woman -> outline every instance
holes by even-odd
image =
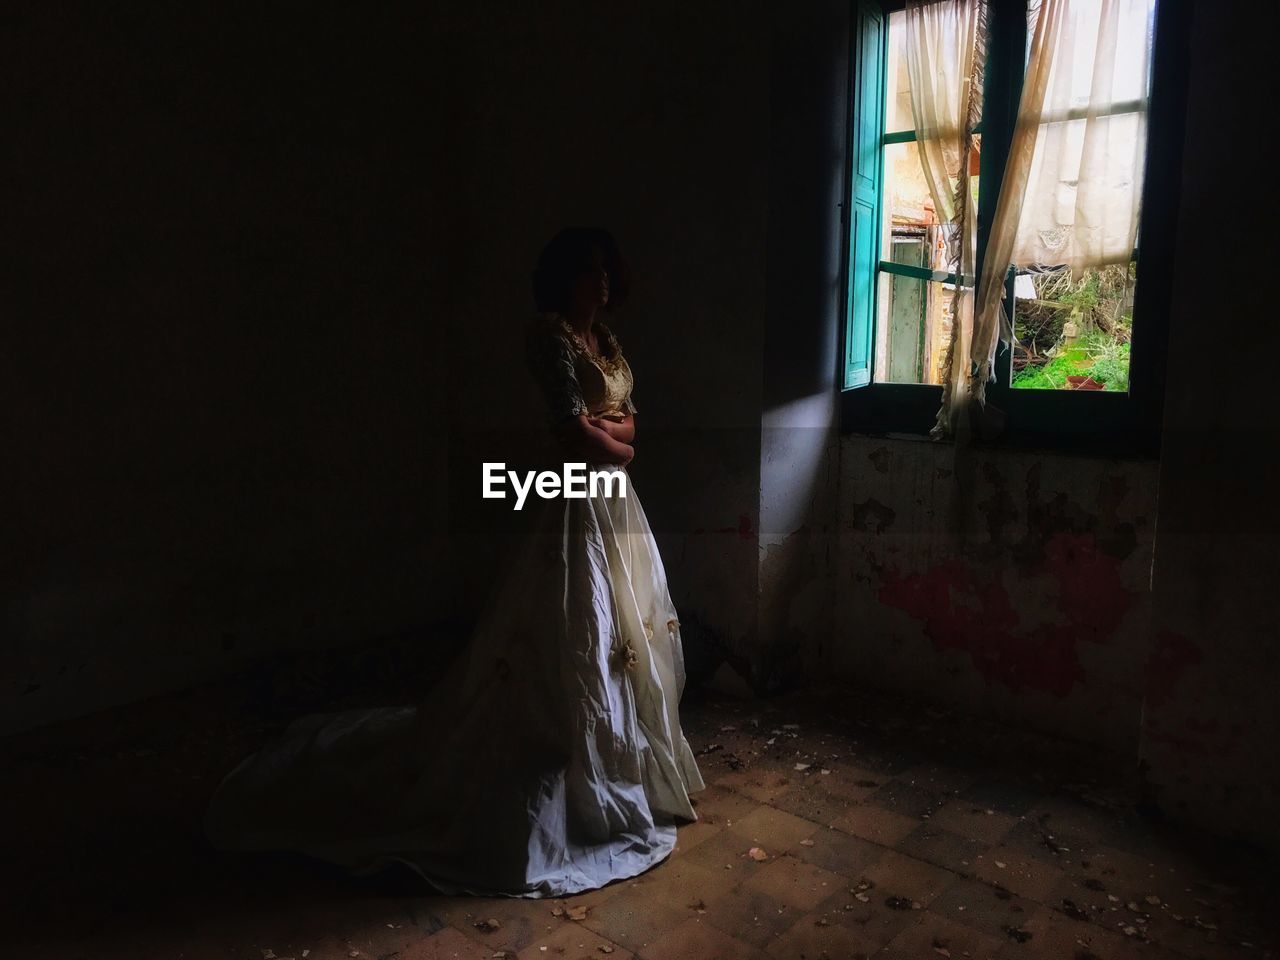
[[[299,851],[366,875],[396,863],[407,865],[443,892],[530,897],[566,896],[639,874],[671,853],[678,821],[697,820],[689,795],[705,786],[680,724],[677,705],[685,683],[679,628],[652,532],[629,483],[624,496],[593,493],[583,499],[532,500],[542,509],[523,550],[465,650],[421,704],[406,707],[353,710],[302,717],[278,740],[244,761],[219,785],[206,819],[206,833],[220,849]],[[570,227],[546,245],[533,278],[539,315],[526,331],[528,363],[543,391],[565,461],[625,473],[635,437],[632,374],[615,337],[598,315],[625,299],[628,276],[616,244],[605,230]]]

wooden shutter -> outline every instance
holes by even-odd
[[[884,61],[886,16],[877,2],[858,0],[853,5],[852,92],[851,182],[848,217],[849,241],[844,390],[867,386],[872,378],[877,269],[880,256],[879,246],[884,90]]]

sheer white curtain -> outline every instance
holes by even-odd
[[[995,353],[1000,342],[1012,340],[1011,324],[1003,302],[1005,274],[1013,259],[1016,238],[1047,104],[1047,97],[1054,71],[1054,60],[1063,39],[1063,24],[1070,0],[1041,0],[1029,42],[1027,65],[1016,124],[999,192],[979,283],[973,328],[972,351],[971,394],[978,405],[984,404],[986,384],[993,378]]]
[[[965,350],[957,349],[934,436],[962,432],[967,422],[960,414],[973,402],[983,404],[998,344],[1012,338],[1003,298],[1005,273],[1011,264],[1067,264],[1076,273],[1091,267],[1128,261],[1136,244],[1146,142],[1146,113],[1154,0],[1040,0],[1034,11],[1018,117],[992,223]],[[930,50],[935,23],[950,22],[947,8],[981,0],[911,0],[908,19],[909,47]],[[955,56],[931,54],[933,63],[921,67],[920,74],[932,76],[933,87],[960,90],[972,81]],[[928,97],[918,111],[912,90],[917,124],[929,120]],[[981,53],[986,45],[975,35],[974,49]]]
[[[951,338],[941,365],[945,400],[933,433],[943,436],[951,431],[954,411],[962,409],[967,387],[974,314],[971,290],[976,269],[977,191],[971,174],[976,145],[973,129],[981,119],[983,67],[985,63],[985,6],[982,0],[909,0],[906,7],[905,47],[913,120],[920,160],[939,220],[947,226],[949,267],[958,279],[953,301]]]
[[[1136,243],[1145,154],[1150,44],[1154,0],[1068,0],[1050,54],[1052,64],[1024,201],[1011,260],[1018,264],[1069,265],[1075,274],[1086,268],[1129,261]]]

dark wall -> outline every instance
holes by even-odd
[[[1277,10],[1255,11],[1269,20],[1242,30],[1238,9],[1222,4],[1197,4],[1191,51],[1186,141],[1173,304],[1156,552],[1153,573],[1152,655],[1147,671],[1142,731],[1142,763],[1152,802],[1180,820],[1193,820],[1218,831],[1261,838],[1280,850],[1280,830],[1273,814],[1280,805],[1280,701],[1275,690],[1280,671],[1275,575],[1280,519],[1276,504],[1280,473],[1271,364],[1279,349],[1271,287],[1262,274],[1249,279],[1224,267],[1223,246],[1240,232],[1242,210],[1249,211],[1272,174],[1266,152],[1223,147],[1219,132],[1250,126],[1256,97],[1273,86],[1269,43],[1277,27]],[[1275,244],[1265,228],[1256,238],[1258,263],[1273,261]]]
[[[441,130],[453,123],[430,50],[438,27],[417,10],[391,14],[277,6],[241,16],[226,9],[180,4],[26,5],[5,18],[17,58],[6,58],[5,379],[10,429],[2,663],[6,725],[24,725],[191,682],[272,650],[357,639],[448,614],[449,589],[436,556],[445,527],[436,457],[443,448],[444,359],[432,346],[435,326],[450,309],[445,285],[450,249],[437,212],[457,158],[440,148]]]
[[[657,534],[681,618],[703,622],[724,643],[743,651],[753,642],[760,457],[761,344],[765,289],[768,153],[769,41],[761,3],[663,1],[639,5],[562,2],[510,5],[498,16],[459,6],[452,27],[456,62],[473,83],[456,91],[461,109],[459,128],[443,147],[463,157],[446,203],[459,238],[451,279],[459,293],[452,346],[457,439],[449,509],[469,607],[482,605],[493,560],[487,533],[501,524],[502,505],[477,499],[480,462],[523,455],[522,436],[512,437],[513,422],[534,433],[541,429],[540,400],[529,394],[516,333],[532,312],[527,280],[541,246],[565,224],[604,224],[616,233],[635,274],[632,301],[611,320],[636,376],[637,456],[630,469],[636,492]]]
[[[849,4],[840,0],[824,0],[799,6],[775,4],[770,7],[769,172],[768,261],[761,419],[759,609],[761,642],[754,656],[759,687],[799,682],[804,674],[803,648],[814,637],[830,635],[834,608],[831,581],[837,477],[838,395],[834,389],[843,313],[842,225],[840,213],[845,186],[849,68]]]
[[[347,6],[268,4],[245,14],[220,6],[143,4],[10,7],[5,32],[19,43],[6,72],[6,347],[3,358],[12,452],[0,670],[6,727],[28,726],[208,678],[272,652],[356,641],[477,612],[489,592],[509,519],[485,512],[479,497],[480,463],[523,456],[542,421],[520,354],[521,326],[533,311],[527,280],[540,246],[565,223],[605,223],[620,236],[636,271],[636,298],[615,326],[637,373],[643,444],[632,475],[664,549],[677,603],[727,643],[748,644],[754,620],[767,169],[768,40],[760,5],[659,3],[638,8],[564,3]]]

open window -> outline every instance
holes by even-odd
[[[953,334],[953,310],[958,282],[968,289],[973,287],[973,277],[959,279],[948,271],[947,258],[950,224],[940,222],[923,170],[911,106],[910,80],[905,51],[905,12],[899,10],[889,14],[885,57],[884,128],[881,138],[883,181],[880,223],[880,258],[877,264],[873,376],[874,382],[941,385],[944,357]],[[972,131],[979,148],[971,158],[971,174],[979,175],[981,127]]]
[[[1003,277],[1015,341],[999,353],[986,401],[1005,412],[1004,440],[1152,452],[1157,440],[1181,133],[1181,51],[1186,19],[1185,0],[1128,0],[1104,4],[1110,17],[1102,37],[1096,18],[1103,17],[1103,0],[1076,0],[1069,9],[1085,26],[1078,41],[1066,32],[1043,115],[1012,263]],[[946,255],[949,224],[940,222],[922,171],[914,128],[905,47],[906,17],[901,3],[854,0],[847,295],[843,388],[845,429],[926,434],[941,403],[942,360],[953,333],[952,307],[958,289],[975,281],[948,273]],[[978,199],[978,261],[985,253],[1026,70],[1031,11],[1026,0],[987,0],[988,37],[983,106],[969,169]],[[1072,226],[1076,216],[1090,218],[1088,231]],[[1140,243],[1133,249],[1131,223],[1139,223]]]

